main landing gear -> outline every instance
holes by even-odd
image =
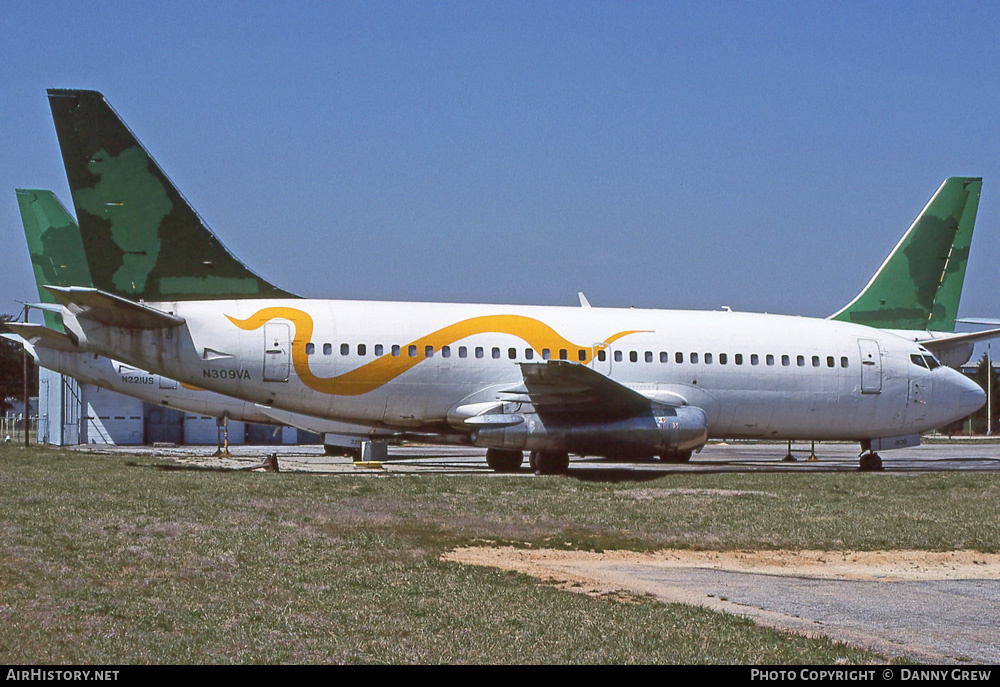
[[[523,461],[523,453],[518,450],[508,450],[491,448],[487,450],[486,459],[488,466],[496,472],[505,473],[509,473],[516,472],[520,467]]]
[[[569,454],[564,452],[544,451],[532,451],[529,455],[529,463],[532,469],[536,474],[543,475],[552,475],[563,474],[567,472],[569,464]]]
[[[884,470],[882,460],[878,454],[869,450],[862,453],[859,458],[859,471],[880,471]]]
[[[676,452],[670,452],[661,454],[659,458],[661,462],[675,464],[680,464],[689,462],[692,456],[692,451],[680,451]]]

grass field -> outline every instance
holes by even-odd
[[[443,562],[439,554],[458,545],[496,543],[528,547],[655,550],[667,547],[714,549],[750,548],[1000,550],[1000,477],[990,474],[681,474],[640,482],[596,483],[564,478],[420,475],[356,476],[162,469],[166,464],[146,457],[108,456],[6,445],[0,451],[0,654],[7,663],[220,663],[335,662],[506,663],[850,663],[879,661],[876,655],[829,642],[760,628],[745,620],[703,609],[639,599],[635,604],[563,592],[525,576]]]

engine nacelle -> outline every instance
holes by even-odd
[[[697,450],[704,446],[707,441],[708,435],[707,414],[701,408],[690,406],[674,408],[674,415],[658,415],[656,418],[661,428],[662,445],[668,450],[681,452]]]
[[[660,408],[647,415],[608,421],[574,422],[572,417],[549,417],[544,421],[536,414],[498,415],[473,419],[481,426],[472,435],[473,444],[481,447],[506,449],[560,451],[582,455],[623,456],[631,455],[644,456],[697,450],[705,444],[708,436],[707,415],[700,407],[685,406],[674,408]]]

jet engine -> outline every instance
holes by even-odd
[[[657,455],[688,452],[699,449],[706,443],[708,434],[707,415],[701,408],[691,406],[655,408],[647,415],[610,420],[577,417],[570,413],[548,414],[543,418],[536,413],[504,413],[480,415],[466,419],[464,424],[476,427],[471,437],[476,446],[499,449],[557,451],[585,455],[595,455],[612,457]]]

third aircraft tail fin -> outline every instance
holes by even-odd
[[[830,318],[886,329],[950,332],[954,331],[983,179],[970,177],[950,177],[944,182],[860,294],[846,306]]]

